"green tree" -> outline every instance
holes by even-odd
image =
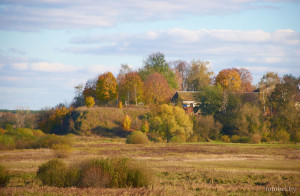
[[[168,83],[171,88],[176,89],[178,88],[178,85],[175,78],[175,75],[172,70],[169,66],[165,59],[165,55],[159,52],[149,55],[148,57],[144,62],[144,67],[138,71],[143,81],[145,81],[149,75],[150,75],[156,72],[162,74],[166,79]]]
[[[116,79],[110,71],[99,76],[97,81],[96,96],[97,100],[101,103],[108,103],[108,102],[116,100],[117,98],[118,93],[117,88],[117,84]]]
[[[148,132],[153,132],[161,136],[168,141],[174,136],[179,137],[184,141],[188,138],[193,134],[193,126],[192,122],[189,117],[181,107],[176,106],[172,106],[165,104],[163,104],[152,110],[152,116],[150,119],[150,131]]]
[[[200,106],[201,113],[205,115],[215,115],[216,112],[221,111],[223,104],[224,99],[223,96],[223,92],[221,86],[209,86],[204,89],[204,90],[200,92],[198,96],[198,100],[200,103],[199,108]]]
[[[194,134],[192,135],[196,136],[198,141],[203,141],[201,140],[210,141],[211,139],[216,140],[219,136],[220,132],[222,129],[222,124],[217,121],[215,121],[213,116],[212,115],[208,115],[204,116],[201,115],[197,116],[196,116],[194,120],[194,128],[193,126]]]
[[[209,62],[207,61],[199,61],[201,60],[195,61],[193,60],[189,69],[188,70],[186,80],[187,91],[198,91],[210,85],[212,80],[211,77],[213,74],[213,72],[210,72],[208,69]]]

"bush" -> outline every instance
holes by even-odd
[[[250,137],[244,136],[242,137],[240,137],[238,141],[238,143],[250,143]]]
[[[118,104],[119,109],[122,109],[123,107],[122,101],[119,101]]]
[[[255,144],[257,144],[261,142],[261,136],[258,134],[253,134],[251,138],[251,142]]]
[[[60,187],[64,187],[66,184],[66,180],[67,168],[65,164],[65,163],[60,160],[56,159],[52,160],[50,160],[50,161],[40,166],[39,167],[37,174],[37,177],[41,180],[44,185],[55,186]]]
[[[111,173],[113,172],[108,159],[92,159],[90,160],[84,161],[80,166],[80,176],[78,186],[81,187],[110,187],[108,186],[111,185],[112,178],[111,180]]]
[[[11,177],[9,173],[5,168],[4,166],[0,165],[0,187],[4,187],[9,183],[10,177]]]
[[[85,104],[88,108],[94,106],[95,104],[94,98],[90,96],[87,96],[85,99]]]
[[[65,158],[69,157],[72,153],[73,149],[70,145],[66,144],[54,144],[54,146],[53,144],[51,148],[54,152],[54,155],[58,158]]]
[[[147,120],[143,120],[142,123],[141,127],[141,131],[144,133],[148,133],[149,129],[149,124]]]
[[[170,143],[183,143],[184,141],[184,139],[182,137],[178,136],[174,136],[167,142]]]
[[[300,131],[297,131],[295,134],[294,139],[295,144],[296,143],[300,143]]]
[[[15,144],[14,140],[12,136],[2,135],[0,135],[0,150],[10,150],[15,149]]]
[[[231,138],[231,142],[236,143],[240,142],[239,141],[239,136],[237,135],[233,135]]]
[[[222,141],[228,143],[230,142],[230,139],[228,135],[223,135],[221,138]]]
[[[40,137],[36,143],[36,148],[51,148],[53,145],[58,144],[64,144],[68,145],[72,147],[74,143],[74,139],[73,135],[70,134],[65,136],[61,136],[50,134],[52,135],[46,135],[42,137]]]
[[[275,136],[276,140],[280,143],[288,143],[290,140],[290,136],[288,132],[282,130],[278,132],[277,133]]]
[[[147,135],[146,136],[143,132],[139,131],[135,131],[133,132],[129,135],[127,136],[126,141],[127,144],[147,144],[149,141]]]
[[[128,158],[125,157],[121,158],[104,159],[102,158],[98,159],[96,158],[84,161],[80,164],[74,165],[68,168],[67,168],[63,162],[57,159],[52,160],[40,166],[37,174],[38,178],[42,181],[44,185],[63,187],[73,186],[82,187],[114,187],[118,188],[131,187],[143,187],[151,185],[153,182],[154,177],[153,173],[148,166],[141,162]]]
[[[129,116],[127,115],[125,115],[123,122],[123,129],[125,130],[129,130],[131,125],[131,120]]]

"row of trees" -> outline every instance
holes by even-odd
[[[127,65],[121,65],[121,69],[116,79],[110,71],[87,81],[85,85],[79,85],[75,87],[77,93],[74,100],[74,106],[79,106],[84,105],[84,100],[88,97],[93,97],[97,105],[114,103],[118,100],[123,102],[127,101],[131,104],[137,105],[141,103],[152,105],[167,103],[170,98],[175,91],[199,91],[214,84],[218,84],[224,89],[232,91],[249,92],[254,89],[251,85],[252,79],[251,73],[246,69],[239,69],[235,68],[222,70],[215,78],[213,72],[209,70],[209,62],[206,61],[194,60],[189,63],[180,60],[167,63],[165,57],[162,53],[155,53],[148,56],[148,58],[143,62],[143,67],[137,70],[133,70]]]

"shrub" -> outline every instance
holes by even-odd
[[[95,102],[93,97],[89,96],[88,95],[85,99],[85,104],[87,107],[91,107],[95,105]]]
[[[214,140],[217,139],[222,128],[222,125],[217,121],[215,121],[213,116],[212,115],[208,115],[204,116],[200,115],[199,116],[195,116],[193,125],[194,134],[197,135],[200,140],[208,141],[212,139]]]
[[[70,134],[65,136],[61,136],[50,134],[52,135],[46,135],[39,138],[36,143],[36,148],[50,148],[55,144],[66,144],[70,146],[73,146],[74,142],[74,138],[73,135]]]
[[[122,101],[119,101],[118,104],[119,109],[122,109],[123,107]]]
[[[179,136],[173,136],[169,141],[168,139],[168,143],[183,143],[184,141],[185,140],[181,137]]]
[[[54,152],[54,155],[58,158],[65,158],[69,157],[72,153],[73,149],[70,145],[66,144],[54,144],[54,146],[53,144],[51,148]]]
[[[296,143],[300,143],[300,131],[297,131],[295,134],[294,139],[295,144]]]
[[[80,176],[78,186],[81,187],[108,187],[111,183],[111,177],[112,169],[109,163],[109,159],[93,159],[85,161],[80,165]]]
[[[250,143],[250,137],[244,136],[242,137],[240,137],[238,141],[238,143]]]
[[[39,167],[37,174],[37,177],[41,180],[44,185],[55,186],[60,187],[64,187],[66,183],[66,180],[67,168],[65,164],[65,163],[60,160],[56,159],[54,159],[40,166]]]
[[[228,135],[223,135],[221,138],[222,141],[228,143],[230,142],[230,139]]]
[[[156,142],[163,142],[164,141],[161,136],[155,133],[152,133],[148,132],[147,135],[150,140]]]
[[[149,130],[149,124],[147,120],[143,120],[142,123],[141,130],[143,133],[147,133]]]
[[[10,177],[11,177],[9,173],[5,168],[4,166],[0,165],[0,187],[4,187],[9,183]]]
[[[276,140],[280,143],[288,143],[290,140],[290,136],[288,132],[282,130],[278,132],[277,132],[275,136]]]
[[[14,140],[12,136],[4,135],[0,135],[0,150],[10,150],[15,149],[15,144]]]
[[[129,130],[131,125],[131,120],[129,116],[127,115],[125,115],[123,122],[123,129],[125,130]]]
[[[149,141],[147,135],[146,136],[143,132],[139,131],[135,131],[133,132],[129,135],[127,136],[126,141],[127,144],[147,144]]]
[[[231,142],[236,143],[240,142],[239,141],[239,136],[237,135],[233,135],[231,138]]]
[[[251,137],[251,142],[255,144],[257,144],[261,142],[261,136],[258,134],[253,134]]]

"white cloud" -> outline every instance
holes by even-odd
[[[39,62],[37,63],[33,63],[31,64],[31,68],[33,71],[44,72],[70,72],[78,70],[78,68],[74,66],[66,65],[59,63],[40,62]]]
[[[13,68],[20,71],[28,69],[28,63],[14,63],[12,64],[12,68]]]
[[[274,5],[279,2],[287,2],[283,0],[266,0],[262,1],[256,0],[245,0],[241,1],[233,0],[222,1],[216,0],[184,0],[186,1],[178,0],[131,0],[113,1],[101,0],[97,1],[91,0],[77,0],[73,1],[65,0],[58,1],[42,0],[28,0],[23,2],[11,0],[12,1],[1,1],[0,14],[0,28],[7,30],[13,29],[22,30],[55,29],[77,28],[94,27],[109,27],[120,23],[129,22],[140,22],[167,19],[181,18],[187,15],[201,16],[206,15],[220,15],[234,13],[246,9],[257,9],[265,7],[261,4],[270,2]]]

